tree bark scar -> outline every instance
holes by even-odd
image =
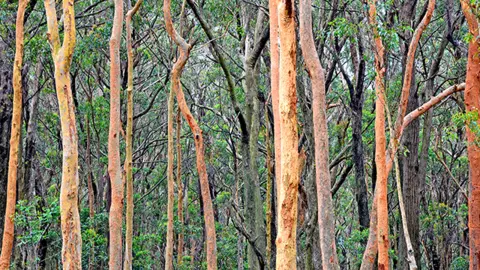
[[[286,5],[286,10],[285,8],[287,16],[290,17],[293,15],[293,5],[292,0],[285,0],[284,4]]]

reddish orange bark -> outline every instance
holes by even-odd
[[[469,236],[470,258],[469,266],[471,270],[480,268],[480,169],[480,153],[479,140],[476,134],[469,128],[472,123],[467,123],[467,149],[470,169],[469,174],[470,181],[469,186],[470,191],[468,203],[469,209],[468,218]],[[473,37],[469,44],[466,80],[466,86],[464,95],[465,101],[465,105],[467,113],[475,113],[478,117],[480,105],[480,59],[479,55],[480,41],[478,38],[479,26],[477,18],[468,2],[461,1],[463,11],[468,23],[470,32]],[[476,119],[476,124],[480,124],[480,120]]]
[[[297,124],[296,105],[297,101],[296,92],[296,53],[295,18],[294,1],[290,0],[282,0],[278,5],[278,17],[280,45],[279,88],[280,141],[280,149],[276,148],[276,152],[280,152],[280,177],[277,182],[278,214],[278,230],[276,244],[277,248],[276,263],[276,270],[287,269],[289,270],[296,269],[296,240],[298,192],[299,177],[298,172],[298,143]]]
[[[203,205],[206,236],[206,242],[207,268],[210,270],[217,270],[217,254],[215,224],[214,220],[213,207],[209,186],[204,155],[204,145],[202,131],[193,116],[186,102],[180,80],[182,72],[190,54],[191,46],[178,34],[173,25],[170,8],[171,4],[171,0],[164,0],[164,4],[163,8],[167,32],[172,40],[176,43],[179,48],[179,54],[177,60],[174,65],[172,71],[172,89],[176,94],[178,105],[193,134],[196,151],[196,159]]]
[[[415,31],[411,42],[409,46],[402,90],[400,100],[399,109],[396,120],[393,138],[393,142],[386,155],[385,175],[383,177],[387,178],[393,166],[393,158],[398,148],[398,144],[404,128],[403,123],[406,111],[412,76],[414,59],[417,46],[423,32],[428,25],[432,17],[435,5],[435,0],[429,0],[429,1],[425,15]],[[373,262],[378,249],[380,253],[380,248],[377,243],[373,243],[376,238],[372,237],[376,234],[379,241],[381,237],[377,233],[379,217],[377,215],[380,211],[385,211],[378,208],[378,202],[377,198],[380,191],[376,188],[373,200],[370,225],[370,234],[366,249],[363,258],[361,269],[373,269]],[[381,43],[381,39],[376,28],[376,11],[375,2],[369,1],[370,11],[369,17],[370,23],[374,29],[375,46],[377,49],[375,53],[376,58],[378,55],[378,42]],[[383,259],[388,256],[388,249],[385,251],[385,246],[381,248],[383,249],[382,261],[386,261]],[[377,180],[378,178],[378,166],[377,168]],[[382,51],[384,50],[382,44]],[[377,76],[379,75],[377,70]],[[381,66],[383,67],[383,62]]]
[[[280,149],[280,125],[279,102],[279,45],[278,22],[278,0],[269,0],[270,34],[270,39],[271,77],[271,90],[272,104],[274,128],[274,149]],[[275,151],[275,175],[276,179],[280,179],[281,160],[280,151]]]
[[[21,72],[23,63],[24,48],[24,19],[25,11],[29,1],[27,0],[20,0],[18,4],[18,8],[16,20],[16,42],[15,59],[13,67],[13,108],[9,158],[7,186],[7,196],[3,236],[2,241],[2,250],[0,256],[0,269],[9,269],[14,239],[14,220],[16,200],[17,178],[19,154],[19,149],[22,126],[22,122],[21,118],[22,112],[22,76]]]
[[[110,89],[110,122],[108,142],[108,172],[110,177],[111,189],[111,203],[109,215],[109,231],[110,235],[109,252],[109,266],[111,270],[120,270],[122,267],[122,226],[124,187],[122,176],[120,160],[120,146],[119,144],[120,130],[120,57],[119,53],[121,42],[123,19],[123,1],[119,0],[114,0],[115,8],[112,30],[110,41]]]
[[[389,245],[388,230],[389,232],[388,221],[387,184],[386,159],[386,147],[385,124],[385,95],[384,76],[385,72],[384,55],[385,50],[377,28],[376,13],[376,0],[369,0],[369,21],[372,26],[375,45],[374,58],[375,56],[375,71],[376,69],[375,86],[376,99],[375,108],[375,160],[377,172],[376,187],[377,196],[376,200],[377,208],[377,226],[378,258],[378,268],[381,270],[389,269],[389,258],[388,253]]]

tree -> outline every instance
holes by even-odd
[[[278,186],[277,194],[278,202],[278,231],[276,243],[277,244],[276,269],[296,269],[296,239],[297,217],[298,189],[299,180],[298,165],[298,141],[296,107],[296,56],[295,17],[294,2],[289,0],[282,0],[278,5],[278,19],[280,44],[279,79],[279,104],[280,126],[280,149],[276,148],[276,152],[280,152],[281,170]]]
[[[126,28],[127,50],[128,65],[127,98],[127,117],[126,140],[126,154],[125,161],[126,189],[126,220],[125,247],[124,270],[128,270],[132,269],[132,263],[133,259],[132,255],[133,233],[133,223],[134,205],[133,198],[134,194],[133,183],[132,161],[133,143],[133,80],[134,60],[132,40],[132,18],[136,13],[144,0],[138,0],[134,7],[127,12],[126,17]]]
[[[387,179],[388,175],[386,169],[386,151],[385,122],[385,88],[384,84],[385,68],[384,56],[385,50],[377,28],[377,23],[376,18],[377,14],[376,7],[376,1],[368,1],[369,7],[369,21],[372,27],[375,44],[375,52],[374,50],[376,78],[375,79],[375,91],[376,95],[375,108],[375,161],[377,173],[376,186],[377,197],[375,202],[377,205],[377,223],[378,261],[378,268],[382,270],[389,269],[389,258],[388,254],[389,246],[388,210],[387,195]]]
[[[397,115],[393,131],[393,137],[385,159],[385,167],[383,164],[383,154],[378,151],[377,135],[382,139],[379,142],[381,147],[384,147],[382,138],[385,134],[385,119],[383,114],[383,123],[379,120],[378,125],[383,125],[382,130],[375,129],[376,144],[375,151],[375,158],[377,173],[377,188],[374,195],[370,225],[370,236],[377,235],[378,246],[371,242],[375,241],[374,237],[369,237],[364,255],[361,269],[372,269],[377,247],[379,254],[379,267],[384,264],[388,269],[388,205],[386,200],[387,190],[387,181],[388,175],[392,168],[394,157],[398,149],[400,140],[402,136],[404,127],[403,125],[408,103],[409,94],[411,86],[415,52],[423,32],[430,22],[432,17],[435,5],[435,0],[430,0],[427,7],[427,11],[416,29],[410,43],[406,63],[405,71],[403,75],[403,83]],[[369,21],[372,26],[376,49],[375,56],[378,58],[375,65],[376,71],[376,84],[384,84],[384,68],[385,63],[383,57],[385,49],[384,49],[381,38],[378,33],[376,18],[376,7],[375,2],[369,2]],[[376,102],[376,128],[379,106],[385,107],[385,100],[381,104],[377,104],[378,100]],[[385,88],[383,85],[379,92],[385,99]],[[381,203],[385,204],[379,209],[378,207]],[[379,232],[381,227],[384,232]],[[379,186],[382,182],[384,186]],[[382,247],[379,246],[382,242]],[[382,74],[379,74],[381,70]]]
[[[14,237],[14,220],[16,199],[17,177],[19,154],[19,149],[22,126],[22,78],[21,70],[22,70],[24,50],[24,19],[25,11],[29,1],[27,0],[19,0],[16,22],[16,41],[15,60],[13,68],[13,89],[14,93],[13,102],[13,109],[11,133],[8,172],[7,193],[7,197],[3,235],[2,242],[2,250],[0,256],[0,268],[5,269],[9,268],[13,245]]]
[[[180,110],[178,110],[176,122],[177,124],[176,129],[177,151],[177,185],[178,193],[177,212],[178,220],[181,225],[182,226],[178,235],[177,253],[177,257],[178,265],[183,265],[184,238],[184,225],[185,227],[184,218],[184,213],[183,206],[184,202],[182,176],[181,174],[182,170],[182,155],[181,150],[182,152],[181,139],[181,114]]]
[[[188,59],[191,47],[177,32],[173,25],[170,8],[171,0],[164,0],[164,4],[163,8],[165,19],[166,28],[169,35],[179,48],[179,55],[174,65],[171,73],[172,79],[172,90],[176,95],[178,105],[193,134],[194,138],[196,153],[197,169],[199,177],[201,194],[203,205],[206,236],[207,254],[207,269],[212,270],[217,269],[217,255],[216,238],[215,225],[213,211],[213,206],[210,191],[204,156],[204,145],[202,131],[194,118],[187,105],[182,89],[180,80],[183,69]]]
[[[315,158],[316,180],[318,208],[318,218],[321,250],[322,256],[322,265],[323,269],[339,269],[338,260],[336,252],[335,233],[335,221],[333,211],[332,195],[330,190],[331,184],[329,165],[329,149],[328,130],[326,116],[325,77],[315,46],[312,29],[311,0],[304,0],[300,2],[300,40],[302,48],[302,53],[306,63],[307,71],[311,80],[312,88],[312,104],[315,145]]]
[[[78,144],[77,131],[70,75],[70,70],[76,39],[74,4],[74,0],[63,0],[63,12],[64,32],[63,43],[61,46],[55,5],[55,1],[51,0],[45,0],[44,2],[46,13],[48,30],[47,35],[51,48],[53,61],[55,66],[55,84],[59,107],[62,136],[63,159],[62,163],[62,178],[60,196],[60,208],[62,235],[62,261],[64,269],[81,269],[81,263],[82,241],[80,227],[80,219],[78,209],[78,192],[79,186],[78,163]]]
[[[477,76],[480,71],[480,60],[478,53],[480,47],[479,41],[477,36],[479,28],[478,18],[470,3],[462,0],[461,3],[463,12],[468,23],[469,31],[472,36],[469,43],[467,68],[465,92],[464,94],[466,113],[475,115],[474,119],[466,121],[467,131],[467,148],[469,164],[469,193],[468,204],[469,208],[468,215],[469,240],[470,254],[470,269],[478,269],[480,266],[480,221],[479,217],[480,209],[479,205],[480,195],[480,170],[477,169],[480,164],[480,148],[478,145],[478,125],[480,122],[478,118],[478,108],[480,108],[480,78]]]
[[[124,189],[120,161],[120,148],[119,141],[121,124],[120,115],[120,49],[123,25],[123,2],[119,0],[114,0],[115,9],[112,28],[112,32],[109,43],[110,48],[110,123],[108,141],[108,173],[110,178],[111,192],[111,202],[109,216],[110,241],[109,244],[109,268],[112,270],[120,270],[122,267],[122,226]]]

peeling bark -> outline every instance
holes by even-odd
[[[278,204],[278,231],[276,243],[277,247],[276,264],[276,270],[286,269],[291,270],[296,269],[296,240],[298,193],[299,178],[298,171],[298,143],[296,105],[297,101],[296,92],[296,52],[295,19],[294,2],[290,0],[282,0],[278,5],[278,19],[280,43],[279,82],[279,92],[280,140],[280,149],[276,147],[276,153],[280,152],[280,156],[281,166],[277,192]]]

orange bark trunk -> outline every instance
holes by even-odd
[[[203,205],[206,237],[206,246],[207,268],[210,270],[217,270],[217,254],[215,225],[214,218],[213,205],[210,192],[204,156],[204,147],[202,131],[193,116],[186,102],[180,80],[183,69],[188,59],[191,47],[177,32],[174,28],[172,20],[170,8],[171,4],[171,0],[164,0],[164,4],[163,8],[167,32],[172,40],[176,43],[179,48],[179,55],[172,69],[172,89],[176,95],[179,108],[190,127],[193,135],[196,151],[196,159]]]
[[[296,105],[297,101],[296,92],[296,52],[295,19],[294,1],[288,0],[282,0],[278,5],[278,17],[280,44],[280,60],[279,73],[283,75],[279,77],[279,104],[280,126],[280,149],[276,148],[276,153],[280,152],[280,177],[277,182],[278,214],[278,232],[276,242],[277,247],[276,264],[276,270],[287,269],[289,270],[296,269],[296,236],[297,218],[298,188],[299,181],[298,168],[298,143],[297,124]]]
[[[113,21],[112,32],[110,39],[110,89],[110,121],[108,145],[108,172],[110,177],[111,189],[111,203],[109,215],[109,227],[110,239],[109,248],[109,266],[111,270],[120,270],[122,267],[122,219],[124,192],[124,185],[121,172],[119,139],[120,135],[120,59],[119,53],[121,41],[123,21],[123,1],[119,0],[114,0],[115,8]]]
[[[13,108],[12,121],[9,156],[7,187],[7,195],[5,215],[4,228],[2,242],[2,250],[0,256],[0,269],[9,269],[14,239],[14,220],[16,200],[18,161],[20,157],[19,151],[22,121],[21,117],[22,113],[22,76],[21,72],[23,63],[23,58],[24,52],[23,48],[24,44],[24,17],[26,8],[29,0],[20,0],[17,13],[16,22],[16,42],[15,59],[13,67]]]
[[[470,181],[469,186],[470,191],[468,203],[469,209],[468,218],[469,236],[470,258],[469,266],[471,270],[480,268],[480,169],[480,153],[479,140],[474,132],[469,127],[475,124],[467,122],[467,149],[470,169],[469,174]],[[480,58],[478,53],[480,48],[480,41],[478,38],[478,33],[479,29],[478,20],[470,5],[470,2],[461,1],[463,11],[469,26],[469,30],[473,37],[469,44],[465,92],[464,93],[465,105],[467,113],[472,113],[479,114],[480,102]],[[480,124],[480,120],[477,119],[477,125]]]
[[[468,203],[469,209],[468,221],[469,233],[470,261],[470,269],[480,269],[480,169],[480,152],[479,141],[476,134],[469,128],[471,123],[467,123],[467,149],[469,162],[470,192]],[[469,43],[468,63],[467,66],[466,87],[464,95],[465,99],[465,105],[467,113],[475,113],[478,115],[478,108],[480,108],[480,58],[478,54],[479,50],[479,40],[475,39]],[[480,124],[479,119],[476,124]]]
[[[279,102],[279,50],[278,17],[278,0],[270,0],[269,3],[270,31],[270,46],[271,68],[271,90],[272,104],[274,127],[274,149],[280,149],[280,125]],[[280,179],[281,159],[280,155],[280,151],[275,151],[275,176],[277,180]]]
[[[393,158],[398,148],[398,144],[405,126],[403,125],[408,99],[412,77],[415,52],[422,34],[425,29],[428,25],[432,17],[435,5],[435,0],[429,0],[425,15],[415,31],[409,47],[405,72],[403,80],[403,86],[401,94],[399,107],[393,137],[393,142],[386,155],[385,178],[388,178],[388,175],[392,168],[393,164]],[[378,208],[378,196],[379,190],[376,188],[373,200],[370,225],[370,234],[366,249],[364,254],[361,268],[362,270],[373,269],[373,262],[378,249],[380,253],[380,247],[378,247],[378,243],[374,243],[375,237],[380,240],[377,230],[378,228],[378,211],[385,211]],[[379,56],[379,44],[380,42],[382,55],[384,50],[383,45],[381,45],[381,39],[378,33],[377,29],[375,0],[368,2],[370,9],[369,20],[372,25],[374,32],[375,46],[376,48],[375,57]],[[388,257],[388,249],[386,250],[382,247],[383,253],[382,258]],[[382,57],[382,64],[379,68],[383,68],[383,54]],[[379,76],[379,71],[377,70],[377,76]],[[377,180],[379,176],[377,170]],[[387,227],[388,230],[388,222]]]
[[[385,124],[385,98],[384,75],[385,71],[384,62],[384,47],[378,32],[376,18],[376,0],[369,1],[369,21],[372,26],[375,44],[375,53],[374,51],[376,76],[375,81],[376,104],[375,111],[375,142],[376,146],[375,151],[375,159],[377,172],[376,187],[377,196],[376,200],[377,206],[377,224],[378,260],[378,269],[385,270],[389,269],[389,258],[388,253],[389,245],[388,230],[389,232],[388,223],[387,183],[386,160],[386,147]]]

